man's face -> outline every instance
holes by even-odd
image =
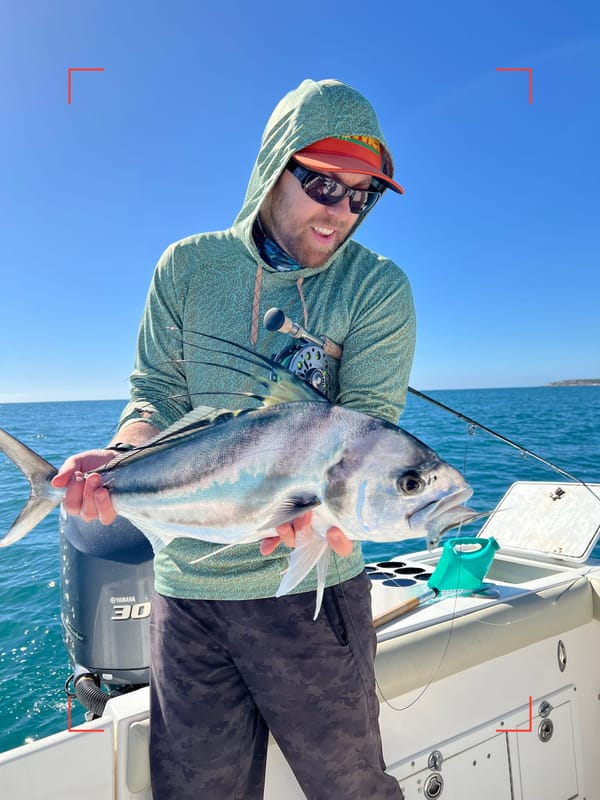
[[[324,265],[346,238],[357,221],[358,215],[350,212],[348,197],[332,207],[321,205],[306,195],[298,179],[285,169],[260,209],[260,219],[268,235],[302,266],[315,268]],[[346,172],[322,172],[352,188],[368,189],[371,181],[370,176]]]

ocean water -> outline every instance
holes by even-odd
[[[58,513],[54,512],[25,538],[0,552],[0,685],[3,691],[0,706],[0,752],[56,732],[67,727],[67,701],[63,689],[71,670],[63,644],[60,617],[60,577],[58,543]],[[600,386],[575,386],[504,389],[436,391],[430,395],[587,482],[600,482]],[[493,508],[515,480],[565,480],[543,465],[425,401],[411,396],[401,420],[402,426],[437,450],[444,458],[463,472],[475,490],[470,506],[481,511]],[[102,401],[24,404],[0,404],[0,426],[15,435],[50,462],[59,466],[69,454],[103,444],[111,435],[124,401]],[[0,534],[4,533],[17,515],[27,495],[27,484],[18,471],[0,454]],[[396,545],[364,545],[367,560],[383,559],[424,547],[423,540],[409,540]],[[80,707],[73,710],[72,723],[76,725],[84,718]],[[475,526],[463,532],[474,533]]]

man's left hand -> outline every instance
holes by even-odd
[[[276,527],[277,536],[264,539],[261,544],[260,551],[262,555],[269,555],[282,543],[291,548],[295,547],[296,533],[308,533],[312,523],[312,511],[308,511],[289,522]],[[327,530],[327,539],[330,546],[337,555],[344,557],[349,555],[352,551],[353,546],[352,541],[347,538],[341,529],[333,526]]]

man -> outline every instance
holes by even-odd
[[[53,483],[67,487],[66,511],[110,523],[115,517],[108,492],[92,472],[113,457],[115,451],[146,442],[197,405],[231,408],[252,407],[253,401],[239,395],[257,386],[237,371],[200,363],[197,332],[219,335],[269,356],[282,347],[282,334],[266,330],[260,322],[266,310],[277,305],[311,331],[343,345],[343,357],[326,365],[328,399],[395,422],[403,407],[414,347],[414,308],[407,278],[395,264],[358,244],[351,237],[384,190],[404,191],[393,179],[392,160],[372,107],[357,91],[338,81],[305,81],[282,99],[268,122],[241,212],[229,230],[194,236],[171,245],[158,262],[141,323],[130,401],[121,417],[117,436],[110,447],[70,457]],[[262,797],[268,730],[273,733],[308,798],[334,800],[401,799],[397,780],[384,772],[373,667],[375,640],[371,619],[369,588],[360,551],[338,528],[329,529],[328,540],[339,557],[332,559],[321,613],[313,623],[315,575],[311,573],[289,596],[274,598],[288,554],[296,533],[310,526],[310,513],[276,529],[279,536],[257,545],[242,545],[199,561],[219,546],[180,537],[155,556],[156,591],[151,622],[151,766],[155,800],[181,800],[204,797],[214,800],[254,800]]]

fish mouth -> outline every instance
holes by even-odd
[[[434,500],[411,515],[408,520],[410,527],[418,535],[425,536],[428,548],[432,549],[437,546],[442,535],[452,528],[486,515],[462,505],[474,494],[472,488],[468,486],[460,488],[440,499]]]

